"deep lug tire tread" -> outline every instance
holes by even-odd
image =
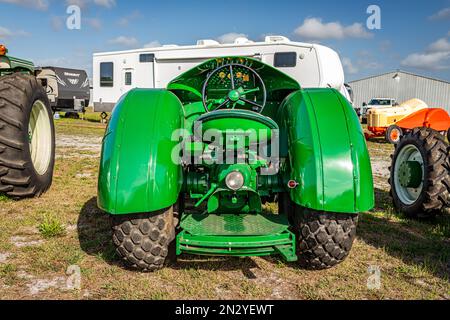
[[[112,218],[113,228],[113,242],[116,247],[116,252],[124,261],[130,267],[145,272],[152,272],[162,269],[168,259],[169,253],[169,247],[175,238],[175,229],[173,215],[174,217],[173,206],[171,208],[152,213],[148,213],[122,216],[116,216]]]
[[[311,270],[322,270],[331,268],[343,262],[348,256],[353,246],[354,241],[356,237],[356,231],[358,223],[358,214],[351,214],[320,212],[304,208],[297,208],[294,220],[295,222],[294,229],[298,234],[298,249],[299,265],[304,268]]]
[[[28,124],[31,111],[33,105],[36,100],[40,100],[45,106],[49,114],[50,119],[52,119],[52,113],[47,96],[42,86],[34,76],[18,73],[7,75],[0,78],[0,193],[3,193],[10,197],[19,199],[23,198],[38,197],[47,191],[50,187],[52,182],[55,154],[55,134],[53,121],[51,121],[52,139],[52,151],[51,160],[47,172],[41,176],[36,172],[32,163],[29,147],[28,136]]]

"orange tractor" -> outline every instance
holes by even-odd
[[[387,141],[394,144],[398,144],[401,138],[406,134],[415,128],[429,128],[442,133],[446,133],[450,127],[450,118],[448,114],[445,110],[436,108],[429,108],[427,104],[421,100],[417,99],[413,99],[403,103],[399,106],[393,107],[372,109],[368,113],[368,129],[370,133],[365,134],[367,139],[377,137],[385,137]]]
[[[386,135],[387,140],[391,143],[396,144],[399,142],[404,135],[416,128],[429,128],[442,133],[446,134],[450,141],[450,116],[444,109],[434,108],[428,108],[413,113],[392,125],[387,128]]]

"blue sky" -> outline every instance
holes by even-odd
[[[87,69],[91,73],[92,52],[129,49],[160,44],[193,44],[199,39],[215,39],[227,42],[239,35],[245,35],[252,40],[260,40],[267,34],[287,35],[291,40],[322,43],[338,51],[343,61],[346,72],[347,81],[396,69],[401,69],[450,81],[450,0],[404,1],[327,1],[279,0],[275,1],[251,0],[228,0],[224,1],[202,0],[168,0],[164,1],[112,0],[0,0],[0,41],[8,46],[12,55],[31,59],[38,65],[55,65]],[[67,30],[66,25],[66,8],[72,4],[80,5],[82,18],[81,30]],[[367,30],[366,23],[369,16],[366,11],[369,5],[378,5],[381,10],[381,30]]]

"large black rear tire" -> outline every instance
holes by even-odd
[[[331,268],[343,262],[348,256],[353,246],[354,241],[356,237],[356,231],[358,223],[358,214],[349,214],[326,212],[322,212],[300,207],[291,201],[288,194],[279,194],[279,208],[281,214],[287,214],[293,230],[296,235],[298,240],[297,253],[299,265],[303,268],[311,270],[322,270]]]
[[[55,158],[55,132],[53,120],[53,114],[46,94],[42,86],[34,76],[16,73],[17,74],[8,75],[0,78],[0,192],[16,199],[40,196],[50,188],[52,181]]]
[[[450,205],[450,170],[449,149],[444,136],[438,132],[428,128],[416,128],[404,137],[397,146],[393,157],[389,182],[391,186],[391,194],[396,210],[411,218],[429,218],[434,216]],[[411,169],[402,164],[406,162],[410,162],[415,159],[421,164],[422,175],[420,179],[421,184],[415,188],[411,188],[409,175],[411,175]]]
[[[145,272],[150,272],[159,270],[163,268],[169,256],[169,248],[175,237],[175,224],[173,207],[152,213],[137,214],[122,216],[115,216],[112,218],[113,224],[113,240],[117,253],[129,267]]]

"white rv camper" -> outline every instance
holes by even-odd
[[[350,100],[349,94],[344,84],[344,71],[338,54],[331,49],[320,45],[295,42],[281,36],[267,36],[264,42],[253,42],[245,38],[239,38],[232,44],[220,44],[213,40],[199,40],[195,46],[180,46],[172,45],[155,48],[147,48],[127,51],[100,53],[93,54],[93,96],[94,108],[96,112],[110,112],[123,94],[134,88],[165,88],[171,80],[208,59],[226,56],[239,56],[252,57],[277,68],[297,80],[303,88],[331,87],[339,90],[346,98]]]

